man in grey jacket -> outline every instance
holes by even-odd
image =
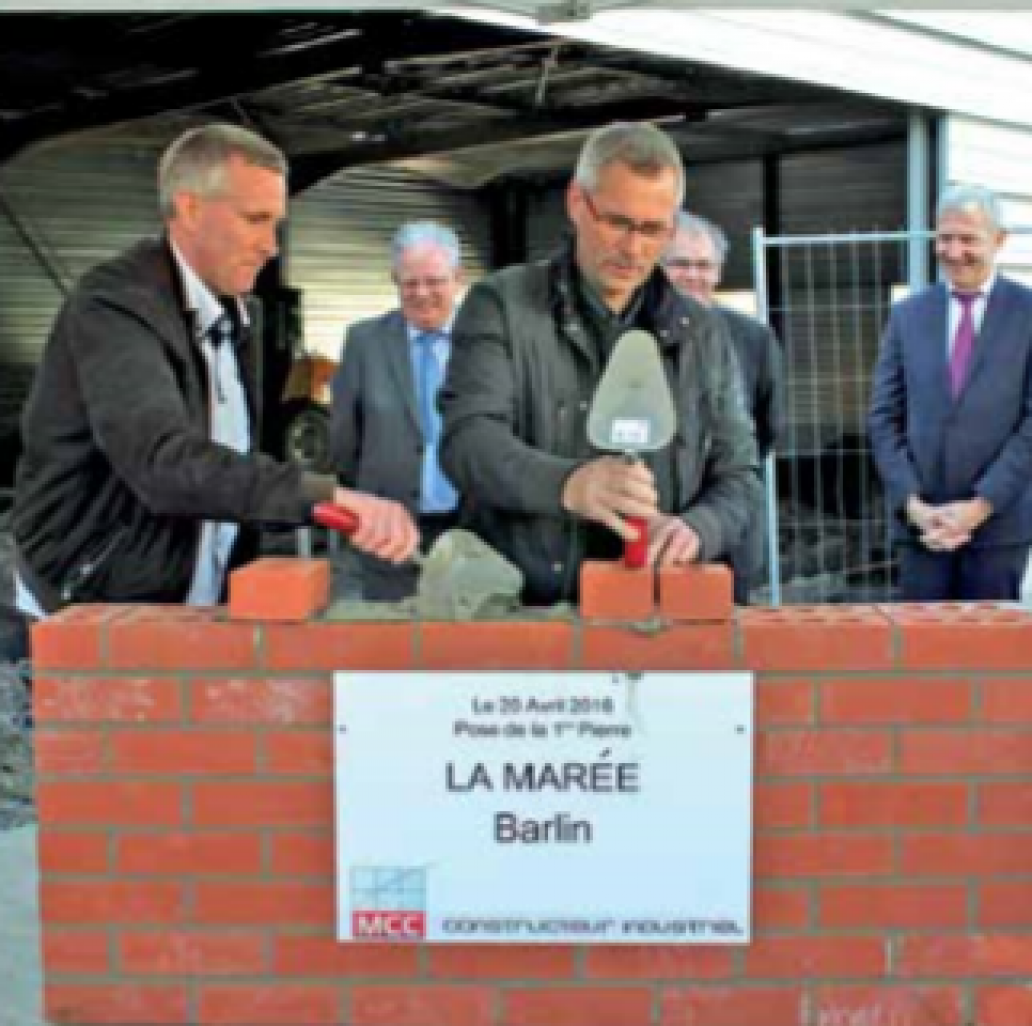
[[[438,391],[450,353],[452,320],[463,283],[460,246],[456,233],[446,226],[427,221],[406,223],[396,233],[391,246],[392,275],[399,295],[399,307],[383,315],[353,324],[348,330],[339,367],[333,379],[331,433],[335,469],[342,484],[393,499],[404,505],[418,522],[423,549],[428,549],[442,532],[454,526],[457,495],[439,465],[440,416],[437,407]],[[355,571],[362,594],[368,600],[397,600],[413,594],[418,575],[413,563],[397,566],[357,552],[349,570]]]
[[[585,558],[616,558],[623,540],[635,536],[625,517],[645,517],[649,522],[651,564],[670,565],[718,559],[740,541],[759,487],[756,447],[730,345],[711,311],[673,289],[657,263],[672,234],[684,191],[684,170],[678,151],[664,133],[649,124],[616,124],[595,132],[585,144],[567,194],[567,211],[574,228],[573,242],[551,260],[505,269],[474,286],[461,307],[453,333],[453,351],[442,396],[444,422],[442,465],[463,496],[463,518],[525,573],[525,602],[546,603],[577,598],[579,567]],[[677,436],[669,446],[636,465],[591,449],[585,427],[591,400],[617,337],[630,328],[646,329],[656,335],[678,414]]]
[[[720,283],[728,250],[727,238],[719,226],[699,215],[679,211],[675,235],[663,256],[663,266],[675,287],[716,312],[727,330],[734,349],[742,379],[745,400],[755,427],[760,459],[765,459],[773,449],[781,430],[783,417],[783,388],[781,347],[772,330],[759,320],[717,303],[715,294]],[[762,504],[755,509],[751,526],[742,545],[729,555],[735,575],[735,602],[748,604],[751,585],[756,583],[764,564],[765,533]]]
[[[188,131],[166,150],[158,174],[166,236],[142,242],[86,274],[61,309],[48,340],[22,419],[24,450],[17,473],[13,518],[18,609],[33,617],[79,602],[185,602],[204,606],[220,601],[227,570],[255,552],[254,525],[299,525],[309,521],[315,501],[332,501],[359,514],[355,545],[393,562],[407,559],[419,541],[416,528],[401,505],[338,487],[334,478],[309,474],[256,452],[253,431],[257,416],[246,309],[242,301],[263,265],[277,252],[277,233],[286,208],[286,163],[280,151],[254,134],[231,125],[211,125]]]

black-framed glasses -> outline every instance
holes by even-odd
[[[686,258],[674,258],[662,261],[665,269],[689,272],[694,270],[701,273],[711,273],[718,269],[718,264],[714,261],[703,259],[697,260],[693,260]]]
[[[673,229],[673,221],[637,221],[624,215],[600,210],[588,191],[585,188],[582,192],[587,207],[593,219],[617,235],[624,237],[630,236],[636,233],[649,242],[665,242],[671,236]]]

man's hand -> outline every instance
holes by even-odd
[[[359,522],[358,528],[350,537],[350,542],[357,548],[396,564],[404,562],[414,554],[419,544],[419,532],[407,509],[399,503],[343,488],[336,488],[333,502],[356,514]]]
[[[604,524],[626,540],[635,540],[637,531],[626,523],[625,518],[638,516],[650,522],[659,516],[657,493],[652,473],[645,464],[608,456],[598,458],[580,467],[569,476],[563,488],[562,504],[565,509],[581,517]]]
[[[684,565],[694,562],[698,557],[700,549],[700,541],[695,531],[680,518],[675,516],[659,515],[649,525],[649,546],[648,561],[650,566],[669,566]]]

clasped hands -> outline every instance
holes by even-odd
[[[652,473],[645,464],[611,456],[597,458],[581,466],[566,479],[562,494],[562,507],[577,516],[603,524],[628,541],[636,539],[637,530],[625,518],[644,518],[648,524],[649,536],[648,564],[652,566],[671,566],[691,563],[699,557],[700,543],[698,536],[681,518],[661,514],[658,507],[658,494]]]
[[[927,503],[916,496],[911,496],[906,505],[907,519],[920,531],[920,540],[925,547],[933,551],[949,552],[960,548],[969,542],[974,531],[988,519],[992,512],[990,504],[981,497],[938,505]]]

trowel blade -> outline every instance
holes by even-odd
[[[676,430],[676,416],[671,391],[655,337],[648,332],[634,328],[620,336],[614,347],[593,399],[587,423],[588,437],[593,446],[601,450],[634,454],[658,450],[669,444]]]

